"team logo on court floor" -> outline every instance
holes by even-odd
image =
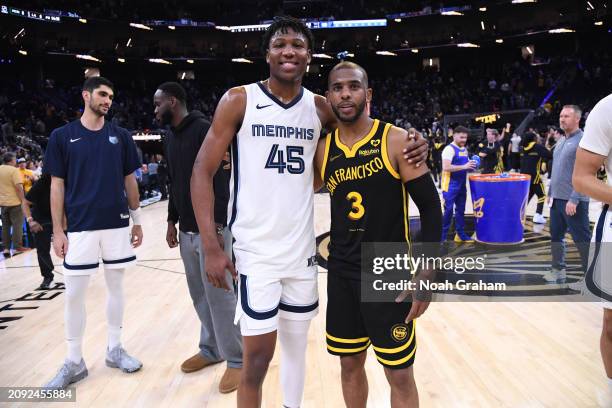
[[[397,324],[392,327],[391,332],[391,336],[395,341],[400,342],[404,341],[406,338],[408,333],[407,326],[404,324]]]
[[[552,284],[545,281],[542,276],[551,269],[551,250],[550,231],[548,225],[533,224],[531,216],[524,223],[524,240],[522,244],[503,248],[476,244],[456,244],[448,241],[448,257],[476,257],[486,255],[486,268],[482,270],[467,270],[461,274],[450,271],[438,272],[437,280],[441,282],[448,281],[455,285],[459,279],[468,283],[491,282],[502,282],[506,284],[506,291],[476,290],[463,293],[458,291],[446,291],[447,294],[458,294],[468,296],[478,296],[511,298],[564,296],[564,300],[573,299],[583,299],[577,292],[567,286],[581,279],[584,275],[581,269],[579,253],[569,234],[566,237],[566,265],[567,278],[565,282]],[[329,238],[329,231],[317,237],[317,252],[319,266],[327,268]],[[420,231],[420,217],[410,217],[410,230],[412,238],[416,242]],[[465,215],[467,233],[473,233],[474,215]]]

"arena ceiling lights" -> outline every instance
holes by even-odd
[[[77,54],[76,57],[78,59],[88,60],[90,61],[101,62],[101,60],[90,55],[81,54]]]
[[[576,31],[571,29],[565,28],[560,28],[558,29],[552,29],[547,32],[551,34],[568,33],[572,33]]]
[[[319,54],[313,54],[312,56],[315,58],[329,59],[333,59],[333,57],[327,54],[321,53],[317,53]]]
[[[150,27],[143,24],[137,23],[130,23],[129,25],[134,28],[138,28],[139,29],[152,31],[153,29]]]
[[[243,58],[234,58],[233,57],[232,62],[243,63],[253,63],[253,61]]]
[[[461,43],[457,44],[457,47],[466,48],[479,48],[480,46],[476,44],[468,42],[464,43]]]
[[[149,62],[161,64],[169,65],[173,64],[169,61],[164,59],[158,58],[151,58],[147,60],[149,61]]]
[[[378,55],[387,56],[397,56],[397,54],[393,52],[387,51],[376,51],[377,56]]]

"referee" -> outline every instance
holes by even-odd
[[[86,377],[88,373],[82,354],[82,339],[86,323],[85,296],[90,277],[98,270],[100,255],[103,263],[107,290],[108,347],[106,351],[106,365],[127,372],[133,372],[142,368],[142,363],[128,354],[122,347],[120,340],[124,308],[123,281],[125,268],[135,263],[136,259],[133,249],[141,244],[143,235],[139,215],[139,199],[137,183],[133,172],[141,166],[135,145],[128,131],[104,119],[110,108],[114,95],[113,83],[102,77],[93,77],[86,80],[82,89],[84,111],[81,118],[54,130],[50,137],[45,156],[45,171],[51,175],[51,211],[53,227],[53,246],[57,256],[64,258],[63,269],[66,292],[65,303],[65,328],[68,347],[68,357],[56,375],[45,387],[49,389],[61,389]],[[67,220],[67,236],[63,230],[64,214]],[[130,215],[135,223],[130,232],[129,223]]]

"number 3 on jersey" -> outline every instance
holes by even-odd
[[[285,169],[291,174],[300,174],[304,172],[305,168],[304,160],[302,158],[304,150],[302,146],[286,146],[287,161],[284,160],[285,155],[285,151],[279,149],[279,144],[274,144],[267,159],[265,167],[266,169],[270,168],[278,170],[278,173],[283,174]]]
[[[350,201],[352,205],[352,208],[348,215],[348,218],[355,221],[361,219],[365,213],[365,209],[362,204],[362,195],[354,191],[347,194],[346,199]]]

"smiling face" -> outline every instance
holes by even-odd
[[[266,60],[270,67],[270,75],[275,78],[283,82],[294,82],[301,79],[305,74],[307,65],[311,62],[311,51],[306,36],[289,28],[284,31],[279,30],[271,37],[266,55]]]
[[[82,93],[83,98],[86,106],[95,114],[99,116],[105,116],[110,109],[114,97],[114,93],[112,89],[105,85],[101,85],[97,88],[96,88],[91,92],[85,89]]]
[[[367,81],[363,72],[357,68],[344,68],[330,71],[326,96],[337,118],[341,121],[347,123],[352,123],[358,120],[364,112],[366,106],[371,100],[372,90],[367,88]]]

